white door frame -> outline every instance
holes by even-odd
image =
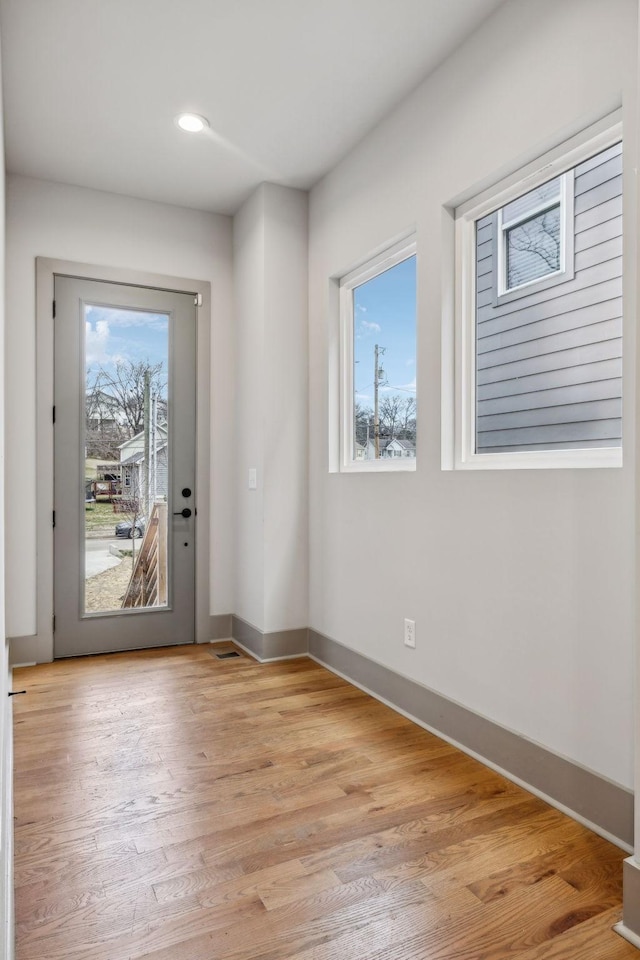
[[[195,600],[196,642],[207,642],[210,638],[209,594],[210,544],[210,396],[211,290],[209,282],[174,277],[123,268],[114,268],[46,258],[36,258],[36,467],[37,474],[36,515],[37,632],[35,638],[29,638],[28,653],[21,661],[51,662],[54,656],[53,635],[53,477],[54,437],[52,417],[54,397],[54,330],[52,312],[54,293],[54,274],[156,288],[199,295],[200,303],[197,313],[197,359],[196,488],[198,492],[198,528],[200,532],[196,542]]]

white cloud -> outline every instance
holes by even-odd
[[[119,311],[110,319],[114,324],[120,328],[136,327],[151,330],[166,330],[168,326],[168,317],[163,315],[136,313],[124,311]]]
[[[108,352],[108,344],[110,336],[109,324],[109,320],[98,320],[95,324],[95,330],[89,321],[86,321],[86,343],[85,347],[86,357],[86,361],[88,365],[95,363],[103,364],[111,359]]]
[[[381,332],[381,326],[374,322],[370,322],[363,319],[360,322],[360,328],[367,332]]]
[[[97,326],[101,323],[106,322],[115,327],[120,328],[134,327],[161,330],[167,329],[169,318],[165,315],[132,310],[89,306],[87,310],[87,318]]]
[[[87,367],[94,365],[105,366],[117,363],[127,359],[120,354],[111,352],[110,347],[112,343],[112,333],[109,320],[102,319],[95,321],[95,326],[86,320],[85,353],[85,360]]]
[[[368,312],[367,311],[367,307],[361,304],[357,304],[357,309],[364,313]]]

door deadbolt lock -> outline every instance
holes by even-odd
[[[181,510],[173,513],[175,514],[173,515],[178,515],[184,517],[182,518],[187,518],[191,517],[192,512],[190,508],[186,507]]]
[[[184,498],[189,498],[191,495],[191,489],[187,487],[186,487],[182,489],[181,493]]]

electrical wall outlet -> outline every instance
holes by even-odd
[[[416,644],[415,631],[415,621],[410,619],[404,619],[404,643],[406,647],[415,648]]]

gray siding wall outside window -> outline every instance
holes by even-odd
[[[159,452],[157,462],[157,477],[156,486],[157,497],[160,499],[166,499],[168,494],[168,468],[166,446],[165,449]]]
[[[565,280],[546,288],[533,285],[503,303],[496,296],[497,245],[497,212],[482,218],[476,224],[476,447],[477,453],[621,446],[622,422],[622,144],[617,144],[574,168],[573,262]]]

